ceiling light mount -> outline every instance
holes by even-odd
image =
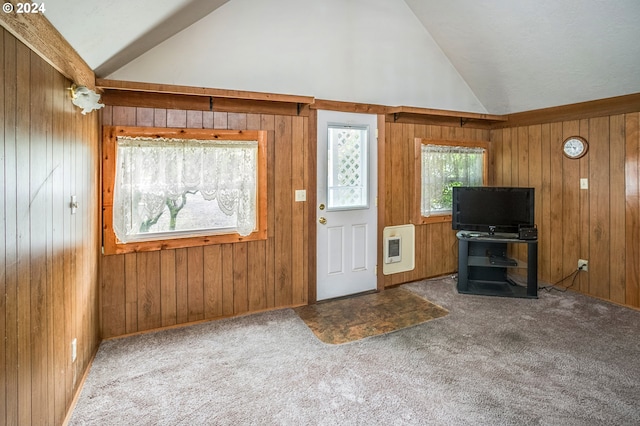
[[[69,89],[71,98],[73,104],[81,108],[82,108],[82,114],[85,115],[93,111],[101,108],[106,105],[99,103],[100,99],[100,95],[94,91],[84,86],[79,86],[74,83]]]

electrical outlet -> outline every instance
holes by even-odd
[[[588,260],[583,259],[579,259],[578,262],[578,269],[582,270],[583,271],[588,271]]]
[[[75,361],[77,357],[77,340],[78,339],[74,338],[71,343],[71,350],[72,362],[76,362]]]

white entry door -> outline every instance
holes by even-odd
[[[319,110],[318,114],[317,215],[317,300],[329,299],[376,289],[377,231],[377,115],[346,113]]]

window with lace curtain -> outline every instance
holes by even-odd
[[[265,132],[250,131],[163,129],[111,127],[105,129],[104,147],[105,155],[105,189],[104,193],[105,253],[152,250],[216,243],[243,241],[266,238],[266,181]]]
[[[416,138],[417,159],[417,179],[419,183],[417,190],[417,203],[420,207],[420,222],[439,221],[450,220],[452,201],[452,187],[457,186],[481,186],[485,184],[487,170],[487,166],[485,161],[488,144],[484,142],[468,141],[448,141],[432,140]]]

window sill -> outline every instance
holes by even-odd
[[[439,215],[435,215],[424,217],[426,216],[420,216],[418,221],[417,224],[429,224],[440,223],[451,222],[452,216],[451,214],[443,214]]]
[[[115,234],[111,233],[105,232],[104,249],[104,255],[120,254],[182,248],[220,244],[255,241],[268,239],[266,229],[260,231],[256,231],[247,236],[241,236],[235,233],[231,234],[221,234],[160,240],[123,243],[116,242]]]

